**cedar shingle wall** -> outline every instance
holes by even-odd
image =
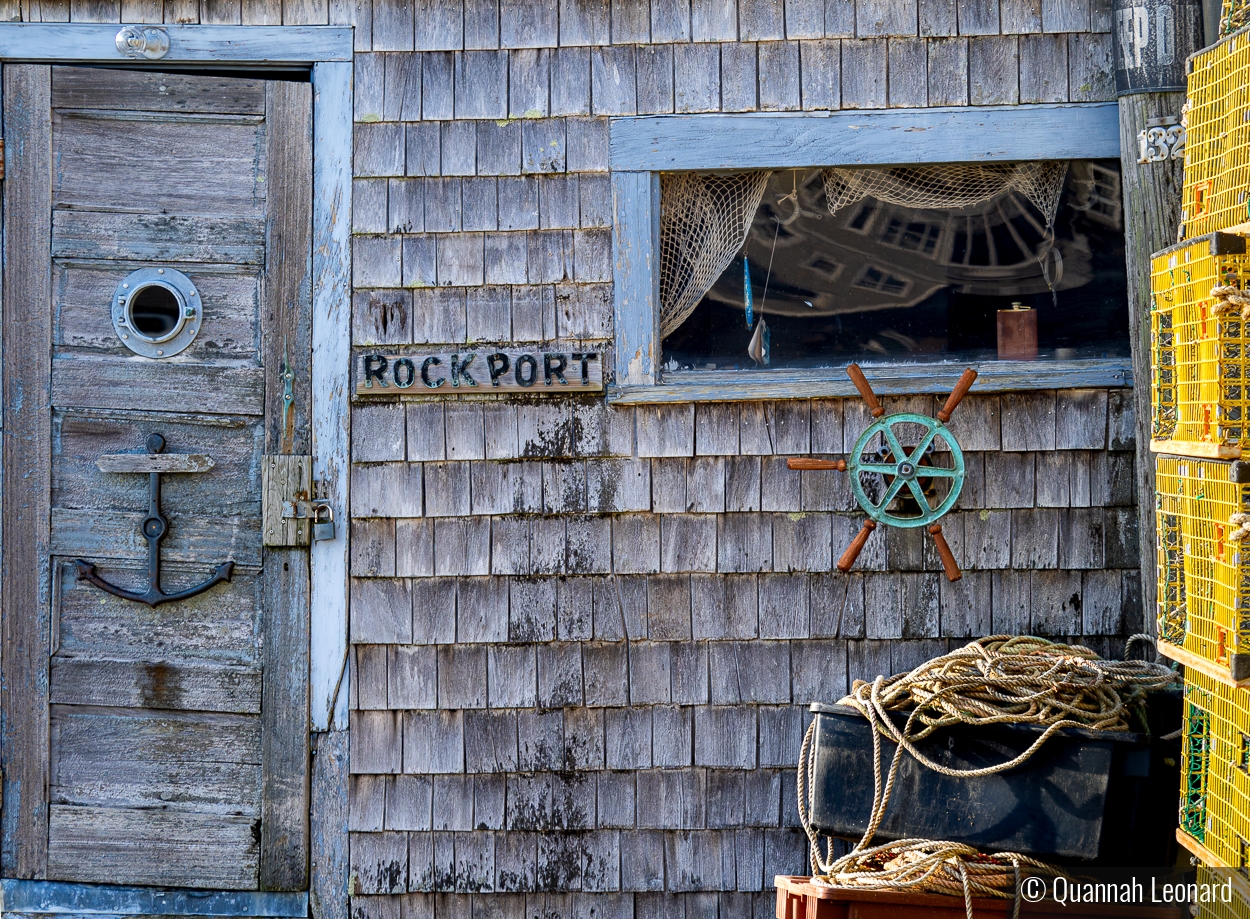
[[[845,453],[867,421],[856,400],[616,409],[594,400],[374,405],[354,409],[352,491],[351,854],[359,919],[771,917],[771,876],[805,867],[792,789],[806,702],[837,699],[851,680],[904,669],[972,636],[998,631],[1080,636],[1107,653],[1140,628],[1129,393],[1114,390],[969,397],[954,418],[970,470],[959,509],[942,522],[966,577],[952,586],[917,530],[876,533],[853,576],[830,574],[831,563],[859,525],[844,474],[787,472],[785,455]],[[249,23],[348,23],[356,26],[353,340],[355,344],[578,341],[605,348],[611,336],[611,198],[607,174],[607,115],[1111,100],[1110,3],[1081,0],[650,0],[324,0],[249,2],[222,0],[5,0],[0,19]],[[935,410],[928,398],[886,400],[889,409]]]

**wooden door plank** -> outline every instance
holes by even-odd
[[[267,114],[268,161],[274,167],[268,181],[267,250],[262,311],[262,345],[266,371],[266,454],[304,454],[310,451],[311,288],[311,84],[271,82]],[[289,407],[285,404],[281,363],[286,360],[294,375],[291,388],[293,400]]]
[[[174,582],[179,576],[168,563],[183,563],[184,587],[204,578],[203,569],[231,559],[239,566],[258,567],[261,561],[258,551],[261,523],[258,517],[214,517],[188,516],[181,519],[171,519],[170,535],[162,541],[162,559],[169,571],[167,584]],[[52,552],[57,555],[95,559],[141,561],[147,558],[147,544],[138,528],[145,515],[141,512],[126,513],[102,511],[85,514],[81,511],[57,508],[52,511],[53,531]],[[220,600],[220,594],[213,594],[215,603]]]
[[[262,310],[262,352],[265,364],[266,454],[306,454],[310,452],[312,145],[312,104],[310,84],[274,82],[269,85],[266,114],[269,164],[266,264]],[[264,890],[305,890],[308,882],[309,806],[308,693],[310,578],[308,551],[300,548],[264,549],[264,681],[262,705],[262,765],[263,785],[259,883]]]
[[[130,211],[155,205],[179,214],[208,215],[261,216],[265,207],[266,182],[261,119],[257,116],[143,113],[61,112],[57,115],[55,202],[58,206],[108,208]],[[143,189],[143,201],[135,202],[136,189]]]
[[[205,76],[162,73],[146,70],[105,70],[98,68],[69,68],[54,69],[53,78],[53,104],[59,109],[100,109],[126,111],[182,111],[242,115],[265,115],[265,81],[240,79],[235,76]]]
[[[179,360],[187,368],[217,361],[245,360],[258,365],[259,318],[255,305],[259,300],[260,277],[259,266],[263,259],[263,231],[258,237],[258,266],[176,265],[190,276],[204,302],[213,304],[193,345]],[[133,261],[58,261],[53,264],[54,311],[57,318],[55,345],[59,356],[82,358],[122,358],[135,365],[134,356],[119,339],[111,321],[110,311],[99,309],[100,303],[110,301],[121,274],[146,265]],[[60,222],[55,215],[52,245],[55,251],[62,241],[56,233]],[[256,400],[260,399],[261,376],[255,366]],[[260,414],[259,400],[255,414]]]
[[[132,357],[101,357],[97,359],[64,356],[55,359],[53,399],[58,406],[78,408],[108,408],[138,411],[198,412],[229,414],[261,414],[263,383],[261,371],[249,362],[235,361],[140,364]]]
[[[216,889],[255,888],[257,847],[253,835],[254,817],[138,809],[104,808],[53,805],[49,810],[49,878],[90,882],[160,884]]]
[[[60,562],[56,571],[58,612],[55,636],[58,654],[100,658],[179,661],[210,661],[222,664],[259,666],[260,595],[256,575],[239,571],[232,582],[234,589],[219,593],[210,591],[179,604],[177,617],[167,616],[160,607],[156,610],[103,593],[89,583],[77,581],[75,567],[70,562]],[[101,566],[102,576],[125,583],[125,575],[110,567]],[[202,567],[190,572],[169,572],[186,576],[188,583],[203,576]],[[132,571],[129,576],[141,579],[143,571]],[[250,538],[259,541],[259,530]]]
[[[53,657],[51,665],[50,697],[52,704],[67,704],[213,712],[260,714],[261,674],[260,668],[204,661],[124,660]]]
[[[266,81],[232,77],[213,77],[163,72],[114,70],[80,67],[57,67],[53,73],[52,102],[56,108],[211,113],[264,115]]]
[[[47,864],[48,643],[50,612],[49,524],[51,484],[50,358],[52,337],[50,253],[51,175],[50,68],[38,65],[15,65],[3,67],[4,135],[13,165],[4,183],[4,255],[3,302],[24,305],[4,312],[2,342],[6,359],[3,386],[3,547],[0,608],[4,678],[0,687],[3,732],[0,736],[0,766],[3,770],[2,866],[5,877],[44,878]]]
[[[349,887],[348,840],[349,816],[348,785],[348,731],[340,730],[317,734],[313,769],[311,811],[311,863],[310,897],[311,915],[327,919],[348,919]]]
[[[260,265],[263,260],[263,222],[260,218],[248,217],[179,216],[62,210],[55,212],[53,254],[56,258],[124,260],[252,265]]]
[[[54,804],[114,807],[148,807],[204,813],[243,815],[256,819],[260,812],[260,722],[257,716],[129,710],[60,705],[51,708],[51,797]]]

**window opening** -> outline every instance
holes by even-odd
[[[767,367],[785,369],[955,361],[985,363],[1023,353],[1012,345],[1000,352],[997,312],[1023,308],[1033,311],[1037,360],[1123,358],[1129,355],[1126,269],[1118,160],[1011,164],[957,164],[867,169],[835,168],[706,175],[661,175],[660,319],[664,371],[760,369],[759,327],[767,329]]]

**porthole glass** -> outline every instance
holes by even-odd
[[[160,359],[178,354],[190,345],[198,333],[202,320],[203,309],[197,289],[189,277],[174,268],[144,268],[133,272],[120,282],[114,294],[112,309],[113,326],[122,344],[135,353],[149,358]]]
[[[139,336],[153,342],[161,342],[173,338],[186,320],[183,314],[184,306],[177,292],[161,282],[140,286],[129,300],[127,313],[130,327]]]

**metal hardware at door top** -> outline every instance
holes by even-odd
[[[123,599],[144,603],[151,607],[172,601],[188,599],[206,591],[221,582],[231,580],[234,563],[231,559],[216,566],[212,577],[197,585],[172,594],[161,591],[160,543],[168,532],[168,522],[161,512],[161,487],[160,476],[164,473],[190,473],[206,471],[214,466],[211,458],[203,455],[162,454],[166,440],[159,434],[152,434],[146,440],[148,455],[119,454],[100,457],[96,464],[104,472],[147,472],[149,476],[149,503],[147,515],[140,527],[148,545],[148,584],[145,592],[127,590],[111,583],[100,576],[94,564],[82,559],[75,559],[78,580],[86,580],[106,592]]]
[[[170,36],[164,28],[149,26],[128,25],[122,28],[115,37],[115,42],[118,52],[127,57],[133,59],[159,60],[167,54],[170,48]]]

